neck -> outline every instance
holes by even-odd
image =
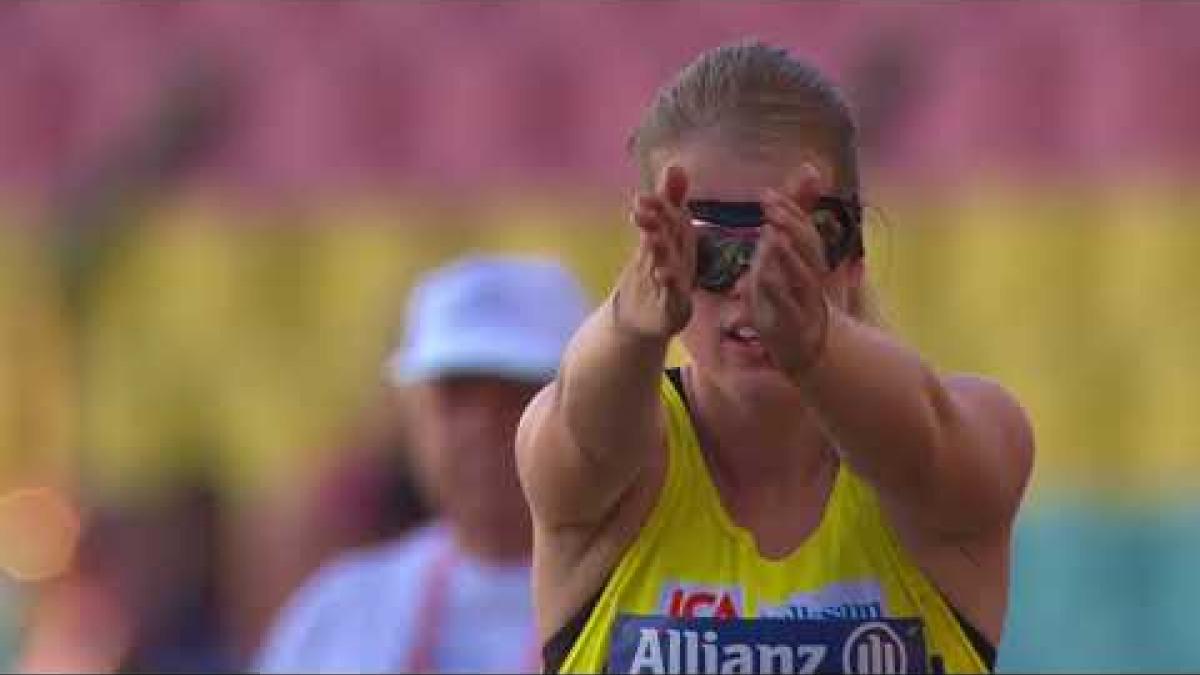
[[[685,372],[689,399],[693,407],[693,422],[705,453],[722,482],[730,487],[753,486],[758,491],[772,486],[793,487],[798,477],[818,478],[836,456],[827,436],[799,389],[783,385],[765,385],[750,391],[735,390],[707,378],[689,367]]]
[[[532,543],[531,533],[527,523],[515,524],[499,527],[492,525],[469,526],[459,523],[451,523],[451,529],[454,545],[460,553],[484,565],[502,567],[520,566],[528,564]]]

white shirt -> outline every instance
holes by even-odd
[[[400,672],[412,666],[422,640],[428,640],[430,664],[419,664],[441,672],[535,672],[539,669],[528,566],[495,567],[455,554],[449,533],[442,525],[426,526],[399,541],[378,548],[344,555],[324,567],[291,598],[267,639],[256,669],[260,672]],[[421,612],[437,624],[420,623]],[[433,572],[440,565],[445,572]]]

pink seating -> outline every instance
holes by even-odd
[[[689,3],[668,1],[612,3],[164,3],[116,5],[25,3],[0,6],[0,95],[6,103],[0,110],[0,181],[47,181],[64,167],[86,163],[143,124],[162,99],[164,85],[191,54],[217,56],[229,69],[233,94],[229,126],[197,167],[204,180],[240,185],[311,185],[404,182],[515,182],[557,179],[625,185],[631,172],[624,142],[659,85],[700,50],[741,37],[757,36],[788,47],[830,72],[856,97],[867,65],[902,59],[908,95],[881,103],[867,91],[855,103],[894,106],[879,161],[908,176],[951,177],[979,171],[1078,171],[1133,161],[1189,166],[1200,163],[1199,95],[1188,85],[1200,60],[1195,34],[1200,10],[1184,4],[1052,4],[1018,8],[1004,4]]]

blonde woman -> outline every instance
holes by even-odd
[[[556,380],[537,395],[523,416],[517,439],[518,467],[534,521],[534,594],[545,667],[548,672],[982,672],[992,669],[1006,611],[1011,530],[1031,468],[1034,442],[1026,413],[1001,385],[978,376],[939,373],[919,353],[871,322],[865,287],[855,129],[845,101],[819,72],[780,49],[749,41],[705,52],[658,93],[631,142],[645,182],[631,210],[640,241],[609,298],[572,337]],[[678,335],[692,359],[681,369],[664,371],[668,343]]]

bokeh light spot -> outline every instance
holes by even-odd
[[[78,512],[70,500],[57,490],[46,487],[14,489],[0,497],[0,569],[18,581],[39,581],[53,578],[63,573],[71,563],[80,533],[80,520]]]

